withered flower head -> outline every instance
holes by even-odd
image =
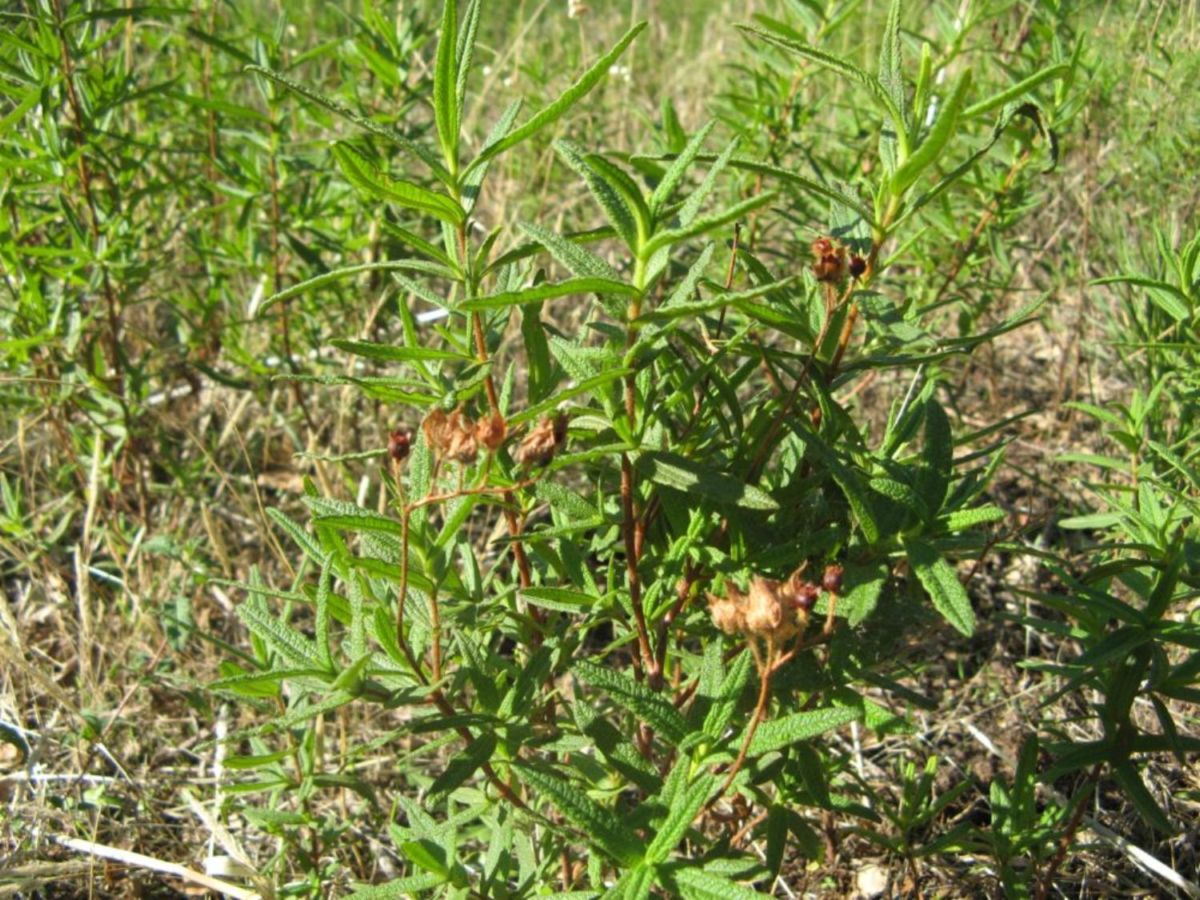
[[[848,269],[850,274],[853,278],[860,278],[866,272],[867,266],[867,261],[859,255],[855,255],[850,258]]]
[[[489,416],[478,421],[475,426],[475,436],[478,442],[491,452],[499,448],[504,441],[507,434],[507,423],[497,411]]]
[[[763,637],[785,638],[794,632],[794,626],[787,618],[778,591],[779,584],[768,579],[756,577],[752,581],[747,596],[745,613],[746,631],[751,634]]]
[[[401,427],[393,430],[389,435],[387,451],[389,456],[393,461],[400,462],[408,457],[411,447],[412,435],[409,429]]]
[[[448,418],[446,427],[447,439],[445,454],[446,459],[467,465],[473,463],[477,459],[478,447],[475,431],[460,409],[456,409]]]
[[[427,444],[436,457],[443,455],[449,443],[449,418],[444,410],[435,407],[426,417],[422,423],[422,429]]]
[[[746,628],[744,609],[745,597],[733,585],[726,585],[727,597],[722,598],[709,594],[709,610],[713,623],[718,629],[727,634],[737,634]]]
[[[818,281],[827,282],[836,282],[841,280],[845,273],[845,248],[828,237],[820,237],[810,245],[814,256],[813,271]]]
[[[548,464],[561,446],[565,443],[568,418],[564,413],[552,419],[548,417],[542,419],[522,440],[513,454],[514,458],[519,464],[530,466]]]

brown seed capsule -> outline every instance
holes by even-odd
[[[727,598],[720,598],[709,594],[709,607],[710,615],[714,624],[718,629],[727,634],[735,634],[745,630],[745,618],[743,608],[745,598],[733,586],[727,586]]]
[[[850,258],[848,269],[850,274],[853,278],[860,278],[866,272],[867,266],[867,261],[860,256],[855,255]]]
[[[387,451],[389,456],[393,461],[400,462],[407,458],[411,448],[412,434],[409,429],[401,427],[394,430],[389,435]]]
[[[463,415],[461,409],[457,409],[448,418],[446,424],[446,434],[445,459],[468,465],[476,461],[478,451],[478,445],[474,429],[469,422]]]
[[[425,436],[426,443],[430,448],[434,455],[440,457],[444,454],[450,442],[449,423],[449,418],[443,409],[435,408],[426,417],[422,423],[422,430]]]
[[[547,465],[553,458],[559,447],[565,441],[567,416],[560,415],[554,419],[544,417],[522,440],[513,454],[514,459],[522,466]]]
[[[498,412],[480,420],[475,424],[475,437],[487,450],[494,451],[499,448],[504,441],[507,434],[507,425],[503,417]]]
[[[844,570],[842,566],[835,564],[829,564],[825,569],[823,574],[822,583],[824,590],[831,594],[837,595],[841,592],[844,574]]]
[[[779,632],[785,628],[784,610],[776,589],[778,583],[756,576],[752,581],[747,595],[745,613],[745,626],[748,633],[763,637],[772,636],[781,636]]]

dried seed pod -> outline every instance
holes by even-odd
[[[475,436],[478,442],[488,450],[493,452],[499,448],[507,436],[507,423],[498,412],[494,412],[489,417],[478,420],[475,426]]]
[[[475,435],[475,431],[460,409],[456,409],[447,419],[446,428],[446,435],[445,458],[466,465],[475,462],[478,454],[478,443]]]
[[[831,594],[836,595],[840,594],[842,589],[844,570],[842,566],[837,564],[829,564],[825,569],[823,574],[822,583],[824,590]]]
[[[858,255],[853,255],[850,260],[848,266],[849,274],[854,278],[859,278],[867,271],[867,261],[862,257]]]
[[[514,458],[519,464],[527,466],[546,465],[552,460],[559,447],[565,442],[567,417],[564,413],[552,419],[548,417],[542,419],[522,440],[513,454]]]
[[[449,425],[449,418],[444,410],[435,407],[426,417],[422,424],[422,429],[427,444],[435,456],[439,457],[444,455],[449,445],[450,438]]]
[[[845,273],[846,263],[844,247],[827,237],[820,237],[810,245],[814,256],[813,271],[818,281],[827,282],[836,282],[841,280]]]
[[[720,598],[709,594],[709,610],[713,623],[718,629],[727,634],[735,634],[744,630],[746,626],[743,606],[745,599],[733,586],[726,586],[727,598]]]
[[[784,608],[777,591],[778,583],[756,576],[752,581],[747,595],[745,613],[746,632],[761,637],[785,637],[789,623],[785,620]]]
[[[389,435],[387,451],[390,458],[397,463],[407,458],[411,449],[412,434],[409,429],[401,427],[393,430]]]

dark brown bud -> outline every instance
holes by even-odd
[[[823,574],[822,583],[824,590],[831,594],[836,595],[840,594],[842,588],[844,571],[842,566],[835,564],[829,564],[825,569]]]
[[[793,598],[795,605],[800,612],[806,614],[812,610],[820,594],[820,588],[812,582],[805,581],[796,586]]]
[[[850,274],[853,278],[860,278],[866,272],[867,266],[867,261],[860,256],[855,255],[850,258],[848,269]]]
[[[557,415],[553,422],[553,433],[555,442],[558,447],[563,446],[567,440],[569,421],[569,416],[565,411]]]
[[[407,458],[411,448],[412,434],[409,429],[401,427],[394,430],[389,435],[387,451],[389,456],[393,461],[400,462]]]

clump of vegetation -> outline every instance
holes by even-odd
[[[1106,440],[1057,460],[1103,473],[1056,523],[1073,537],[1057,546],[1027,542],[1041,524],[1011,508],[1005,452],[1030,412],[971,401],[980,365],[1035,329],[1053,291],[1033,291],[1023,230],[1039,228],[1072,161],[1059,146],[1086,112],[1093,57],[1059,5],[968,4],[921,24],[896,0],[866,33],[861,4],[787,3],[727,30],[741,61],[691,131],[668,95],[641,139],[623,142],[619,99],[605,128],[578,127],[622,70],[637,84],[638,23],[559,88],[523,62],[538,99],[509,98],[495,75],[515,54],[482,0],[386,17],[369,3],[336,53],[326,44],[294,58],[289,27],[258,31],[242,51],[217,5],[179,25],[178,76],[138,89],[138,28],[185,14],[46,3],[16,16],[7,71],[16,100],[3,125],[40,123],[48,141],[8,140],[6,365],[20,380],[16,467],[3,473],[7,543],[21,568],[60,574],[69,547],[78,696],[49,695],[71,718],[81,780],[100,759],[156,758],[120,720],[144,683],[172,698],[199,725],[187,752],[216,762],[210,808],[188,796],[192,816],[221,845],[208,870],[170,873],[232,895],[753,897],[781,883],[812,891],[914,894],[942,882],[963,893],[1048,897],[1097,863],[1078,852],[1089,832],[1119,849],[1118,830],[1162,850],[1196,808],[1183,767],[1200,746],[1193,735],[1200,628],[1195,616],[1197,468],[1191,439],[1200,243],[1158,238],[1159,271],[1087,272],[1086,292],[1125,291],[1109,335],[1127,363],[1128,403],[1106,407],[1064,394],[1063,414],[1095,419]],[[1019,646],[1012,657],[1042,696],[1003,737],[971,724],[993,701],[975,695],[964,726],[998,768],[981,776],[930,737],[960,728],[946,697],[970,696],[992,646]],[[177,800],[178,783],[124,792],[104,781],[59,799],[57,847],[122,860],[108,823]],[[117,658],[92,646],[111,616],[163,636],[124,665],[129,688],[114,700],[103,685]],[[46,703],[3,724],[35,808],[54,807],[36,768]],[[1193,889],[1163,858],[1142,851],[1119,877]],[[35,634],[14,621],[11,660],[21,679],[53,685],[26,654]],[[13,568],[17,613],[55,597]],[[213,64],[221,56],[230,85],[255,85],[258,100],[222,99]],[[1100,821],[1100,796],[1136,814],[1121,830]],[[338,96],[303,75],[317,62],[344,88]],[[34,854],[44,837],[14,826],[13,846]],[[307,472],[279,482],[257,471],[291,468],[294,451]],[[151,124],[150,98],[189,130]],[[83,496],[30,506],[22,489]],[[51,477],[30,478],[34,459],[59,461]]]

